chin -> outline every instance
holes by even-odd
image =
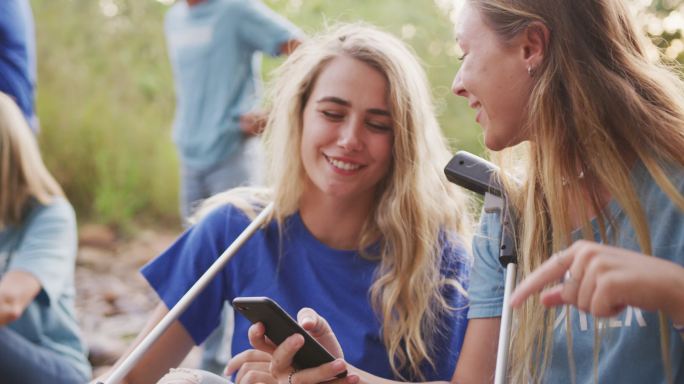
[[[500,151],[507,148],[515,146],[519,144],[526,139],[518,137],[510,138],[505,138],[489,136],[485,134],[484,143],[487,148],[492,151]]]
[[[505,143],[500,141],[495,138],[487,138],[485,135],[484,143],[487,149],[491,150],[492,151],[498,151],[502,150],[506,148],[511,145],[506,145]]]

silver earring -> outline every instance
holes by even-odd
[[[534,72],[533,68],[530,66],[528,66],[527,69],[528,74],[531,78],[533,76],[533,72]]]

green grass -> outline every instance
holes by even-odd
[[[33,0],[32,4],[36,23],[39,71],[37,109],[42,125],[40,141],[46,163],[63,186],[81,219],[128,228],[135,222],[177,223],[178,161],[170,136],[174,105],[173,85],[162,30],[163,16],[168,7],[152,0],[60,0]],[[446,15],[429,0],[378,1],[358,0],[266,0],[267,4],[294,22],[309,34],[322,30],[324,25],[345,21],[366,21],[401,36],[403,30],[415,29],[415,34],[407,41],[421,58],[429,75],[441,124],[455,147],[481,152],[480,132],[464,102],[450,94],[450,85],[458,66],[458,58],[447,53],[453,45],[452,26]],[[116,17],[104,17],[100,5],[106,3],[117,5],[120,11]],[[282,59],[265,58],[265,77]]]

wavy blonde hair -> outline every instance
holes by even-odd
[[[31,197],[42,204],[49,204],[54,196],[64,196],[61,188],[51,175],[43,163],[37,143],[23,115],[13,99],[4,93],[0,93],[0,229],[10,225],[20,224]]]
[[[607,244],[615,241],[606,237],[606,226],[611,218],[602,215],[602,192],[608,192],[624,210],[636,232],[641,252],[652,254],[651,238],[645,214],[630,178],[630,168],[634,160],[642,161],[657,183],[680,209],[684,210],[684,198],[667,178],[662,163],[684,165],[684,88],[678,74],[661,61],[649,59],[647,49],[649,43],[636,26],[625,4],[620,0],[468,0],[484,17],[485,22],[494,29],[504,44],[535,22],[541,22],[551,31],[543,61],[533,74],[536,80],[529,102],[526,126],[531,140],[505,152],[522,158],[526,168],[526,182],[522,188],[509,191],[521,216],[520,269],[523,279],[555,252],[568,246],[572,241],[572,212],[580,212],[584,237],[593,240],[593,232],[588,224],[593,214],[597,212],[601,237]],[[511,382],[540,381],[548,361],[551,346],[554,311],[544,309],[535,297],[517,312],[519,324],[526,324],[513,336]],[[668,325],[661,312],[660,319],[662,353],[667,376],[671,382],[668,353]],[[585,177],[577,178],[580,169]],[[595,346],[595,363],[599,352]]]
[[[262,200],[270,198],[275,201],[275,220],[280,222],[297,211],[307,177],[300,156],[302,133],[302,113],[319,74],[334,57],[347,56],[366,63],[384,75],[388,83],[387,97],[393,124],[394,139],[391,170],[380,184],[376,204],[364,224],[357,249],[365,249],[380,237],[383,241],[378,272],[370,291],[371,301],[382,322],[382,335],[394,373],[401,377],[400,370],[407,368],[413,377],[423,379],[420,366],[424,361],[433,364],[432,339],[438,332],[437,316],[450,309],[441,294],[446,284],[454,284],[463,291],[458,281],[445,282],[440,273],[442,234],[455,232],[460,235],[459,242],[469,250],[470,212],[465,194],[446,180],[443,170],[451,155],[434,114],[431,96],[425,74],[416,58],[401,41],[389,34],[369,26],[353,24],[333,27],[330,31],[303,43],[277,71],[268,98],[271,111],[263,138],[266,155],[267,193],[250,189],[230,192],[228,196],[243,195],[259,192]],[[211,207],[226,201],[225,195],[209,203]],[[243,209],[250,210],[249,206],[243,203]]]

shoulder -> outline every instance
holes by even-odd
[[[223,204],[212,207],[202,216],[195,226],[195,231],[211,231],[243,228],[249,223],[249,219],[246,213],[232,203],[223,203]]]
[[[663,169],[666,175],[679,191],[680,193],[684,193],[684,166],[676,164],[669,163],[663,165]]]
[[[172,23],[178,20],[181,16],[183,9],[186,5],[181,2],[177,2],[172,6],[168,9],[164,17],[164,20],[166,24]]]
[[[262,211],[271,200],[271,191],[265,188],[253,187],[238,187],[215,195],[204,201],[195,215],[191,218],[191,222],[199,224],[204,223],[212,224],[223,223],[228,223],[240,226],[251,221],[258,213]]]
[[[476,257],[478,253],[493,246],[495,244],[498,248],[498,242],[500,238],[501,227],[499,213],[497,212],[489,213],[484,211],[484,208],[481,213],[478,225],[472,240],[472,247]]]
[[[644,164],[640,160],[633,168],[631,172],[631,176],[638,196],[647,211],[658,211],[663,209],[676,208],[676,204],[657,182],[656,178],[652,175]],[[677,164],[660,162],[659,165],[665,177],[680,195],[684,195],[684,167]]]
[[[638,161],[633,167],[630,173],[633,182],[640,194],[664,193],[655,181],[655,177],[651,174],[646,166],[642,161]],[[661,161],[657,163],[664,175],[680,192],[684,192],[684,169],[681,165],[670,162]]]
[[[246,15],[251,13],[258,12],[258,7],[254,5],[255,1],[253,0],[216,0],[216,8],[221,14],[222,18],[229,18],[238,20],[242,17]]]
[[[280,24],[281,16],[279,15],[265,4],[258,0],[216,0],[221,3],[220,7],[220,11],[222,19],[229,19],[240,23],[241,27],[246,23],[269,23],[263,26],[267,27],[271,24]]]

